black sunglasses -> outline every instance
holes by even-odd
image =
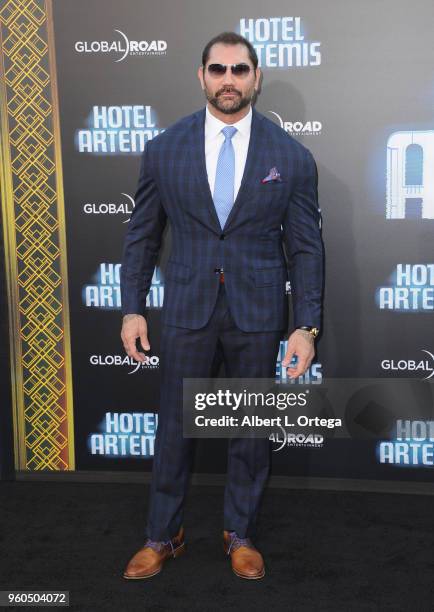
[[[215,76],[223,76],[226,72],[228,67],[230,67],[231,71],[234,76],[247,76],[250,72],[251,69],[249,65],[245,63],[234,64],[230,65],[221,64],[217,63],[213,63],[208,66],[208,71],[210,75]]]

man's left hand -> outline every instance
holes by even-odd
[[[282,361],[282,366],[287,368],[287,372],[290,378],[296,378],[304,374],[310,365],[315,354],[314,343],[314,337],[306,330],[297,329],[289,336],[288,340],[287,351],[283,360]],[[294,355],[297,355],[298,359],[297,363],[292,366],[288,366]]]

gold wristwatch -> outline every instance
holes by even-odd
[[[300,326],[295,329],[301,329],[307,331],[315,338],[318,336],[320,330],[318,329],[320,328],[309,326]]]

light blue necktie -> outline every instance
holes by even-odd
[[[217,163],[213,199],[222,230],[224,226],[234,202],[235,155],[233,145],[231,140],[238,128],[231,126],[227,126],[221,130],[225,138],[220,150]]]

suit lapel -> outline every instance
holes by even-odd
[[[257,170],[263,158],[266,143],[262,121],[263,117],[252,107],[252,116],[251,131],[246,161],[240,188],[223,230],[226,231],[243,205],[247,205],[248,200],[247,196],[251,190],[255,188],[258,174]],[[196,114],[195,123],[190,135],[191,139],[192,164],[200,190],[203,195],[206,206],[206,218],[201,219],[217,233],[222,232],[209,185],[206,167],[205,150],[205,108]],[[198,209],[196,214],[201,214]]]
[[[257,170],[262,160],[265,149],[265,140],[263,132],[262,116],[252,107],[252,117],[251,130],[248,149],[245,166],[242,179],[238,193],[233,206],[223,228],[225,232],[232,223],[235,217],[239,212],[243,205],[248,205],[248,200],[247,196],[251,190],[255,188],[257,180]]]
[[[202,192],[206,208],[205,210],[206,214],[202,220],[216,232],[221,234],[221,228],[210,189],[206,167],[205,150],[205,108],[196,114],[195,123],[191,132],[191,137],[192,165],[201,192]]]

